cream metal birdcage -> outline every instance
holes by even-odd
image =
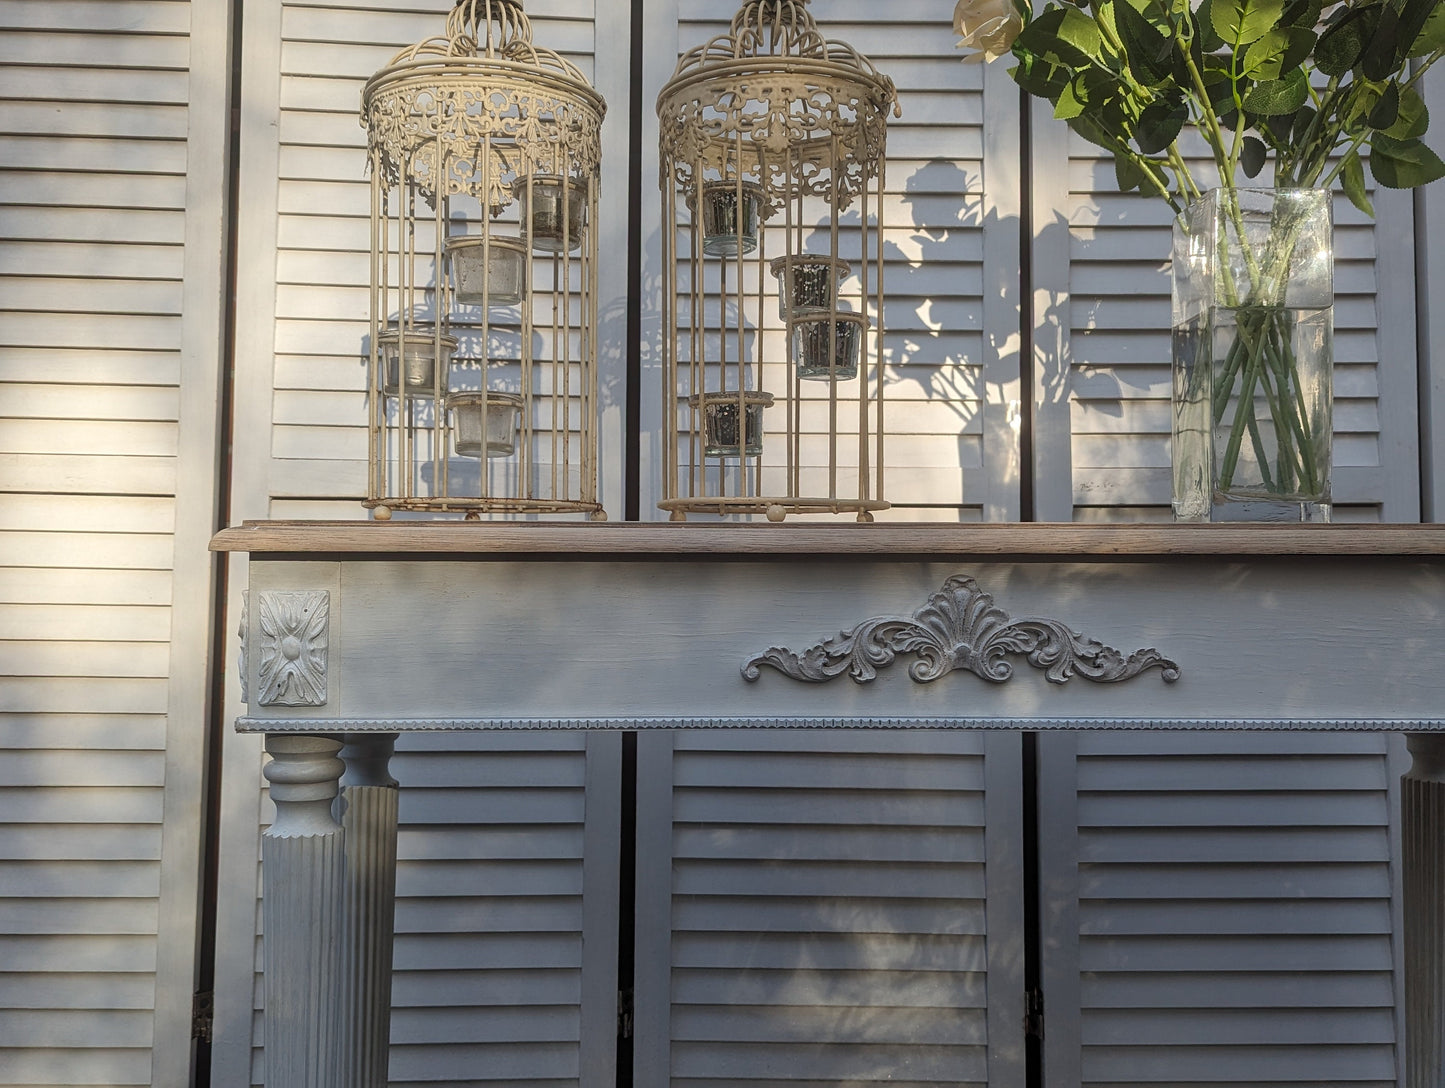
[[[677,521],[692,513],[763,514],[776,522],[794,514],[855,512],[861,522],[890,505],[883,499],[883,202],[886,120],[897,108],[894,84],[853,47],[823,38],[803,0],[748,0],[733,18],[729,32],[685,53],[658,99],[665,278],[663,288],[664,476],[661,506]]]
[[[361,121],[367,131],[371,185],[368,492],[365,504],[384,520],[395,510],[525,514],[572,511],[605,518],[597,498],[597,216],[603,101],[573,63],[533,44],[531,25],[519,0],[458,0],[447,19],[446,34],[405,49],[365,84]]]

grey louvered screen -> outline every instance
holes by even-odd
[[[1397,1082],[1395,1007],[1400,985],[1394,938],[1397,845],[1390,830],[1400,767],[1392,764],[1388,736],[1339,734],[1204,734],[1134,732],[1061,734],[1041,737],[1041,870],[1046,1019],[1045,1047],[1051,1085],[1179,1087],[1211,1083],[1388,1088]]]
[[[1021,1071],[1021,984],[1009,955],[1019,949],[1016,870],[1004,857],[995,872],[992,849],[1006,854],[1017,819],[1017,736],[915,732],[817,732],[813,731],[645,733],[639,740],[637,1083],[644,1086],[748,1084],[1002,1084]],[[989,813],[1002,824],[996,843],[984,831]],[[992,921],[1002,923],[998,943],[988,933]]]

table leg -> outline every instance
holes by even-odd
[[[1402,849],[1404,905],[1405,991],[1405,1088],[1437,1088],[1445,1079],[1445,970],[1445,734],[1423,733],[1406,736],[1413,763],[1402,779]]]
[[[345,868],[343,830],[331,810],[344,764],[337,756],[342,744],[328,737],[269,733],[265,748],[272,758],[264,770],[277,818],[262,836],[264,979],[264,1063],[266,1088],[352,1088],[353,1082],[337,996],[343,976],[342,917]]]
[[[349,1049],[357,1066],[352,1083],[358,1088],[387,1088],[388,1074],[397,843],[398,784],[387,768],[398,734],[346,734],[340,756],[347,766],[341,781],[342,811],[341,822],[345,830],[346,972],[343,1021],[351,1035]]]

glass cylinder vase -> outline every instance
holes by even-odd
[[[1331,194],[1328,190],[1216,189],[1190,205],[1175,223],[1173,248],[1172,387],[1173,510],[1175,521],[1329,521],[1331,505],[1333,267]]]

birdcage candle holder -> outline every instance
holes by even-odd
[[[575,65],[536,43],[521,0],[456,0],[442,34],[405,49],[368,80],[362,92],[361,124],[366,129],[371,183],[370,324],[367,506],[379,520],[404,511],[467,515],[577,513],[604,518],[597,494],[597,412],[598,239],[596,233],[604,102]],[[516,353],[508,392],[495,391],[471,371],[501,341]]]
[[[864,522],[889,505],[883,494],[883,201],[886,119],[897,111],[894,84],[854,47],[824,38],[803,0],[745,0],[726,33],[684,53],[658,99],[663,220],[662,374],[664,405],[662,508],[676,521],[697,514],[785,519],[791,515],[851,513]]]
[[[765,391],[695,393],[690,399],[690,406],[701,411],[705,433],[704,456],[717,458],[742,456],[755,457],[762,453],[763,431],[763,411],[773,403],[773,396]]]
[[[527,261],[525,248],[519,239],[494,235],[465,234],[448,237],[446,247],[454,291],[454,301],[460,305],[481,306],[508,306],[522,302]]]
[[[446,405],[454,417],[453,436],[455,453],[460,456],[475,458],[492,458],[511,457],[516,451],[520,417],[524,402],[519,395],[493,390],[453,392],[447,395]]]
[[[377,337],[383,373],[383,391],[390,396],[400,395],[403,389],[408,397],[432,397],[437,389],[438,370],[442,377],[441,390],[446,388],[445,381],[452,355],[457,345],[455,337],[437,332],[436,327],[414,326],[401,328],[394,325]]]
[[[776,258],[770,262],[770,270],[778,282],[778,318],[785,323],[792,318],[837,310],[838,289],[851,273],[851,265],[846,261],[825,256],[803,254]]]
[[[857,378],[862,344],[867,326],[866,319],[856,313],[826,312],[805,314],[792,320],[789,325],[791,358],[798,378],[807,380],[844,381]]]

